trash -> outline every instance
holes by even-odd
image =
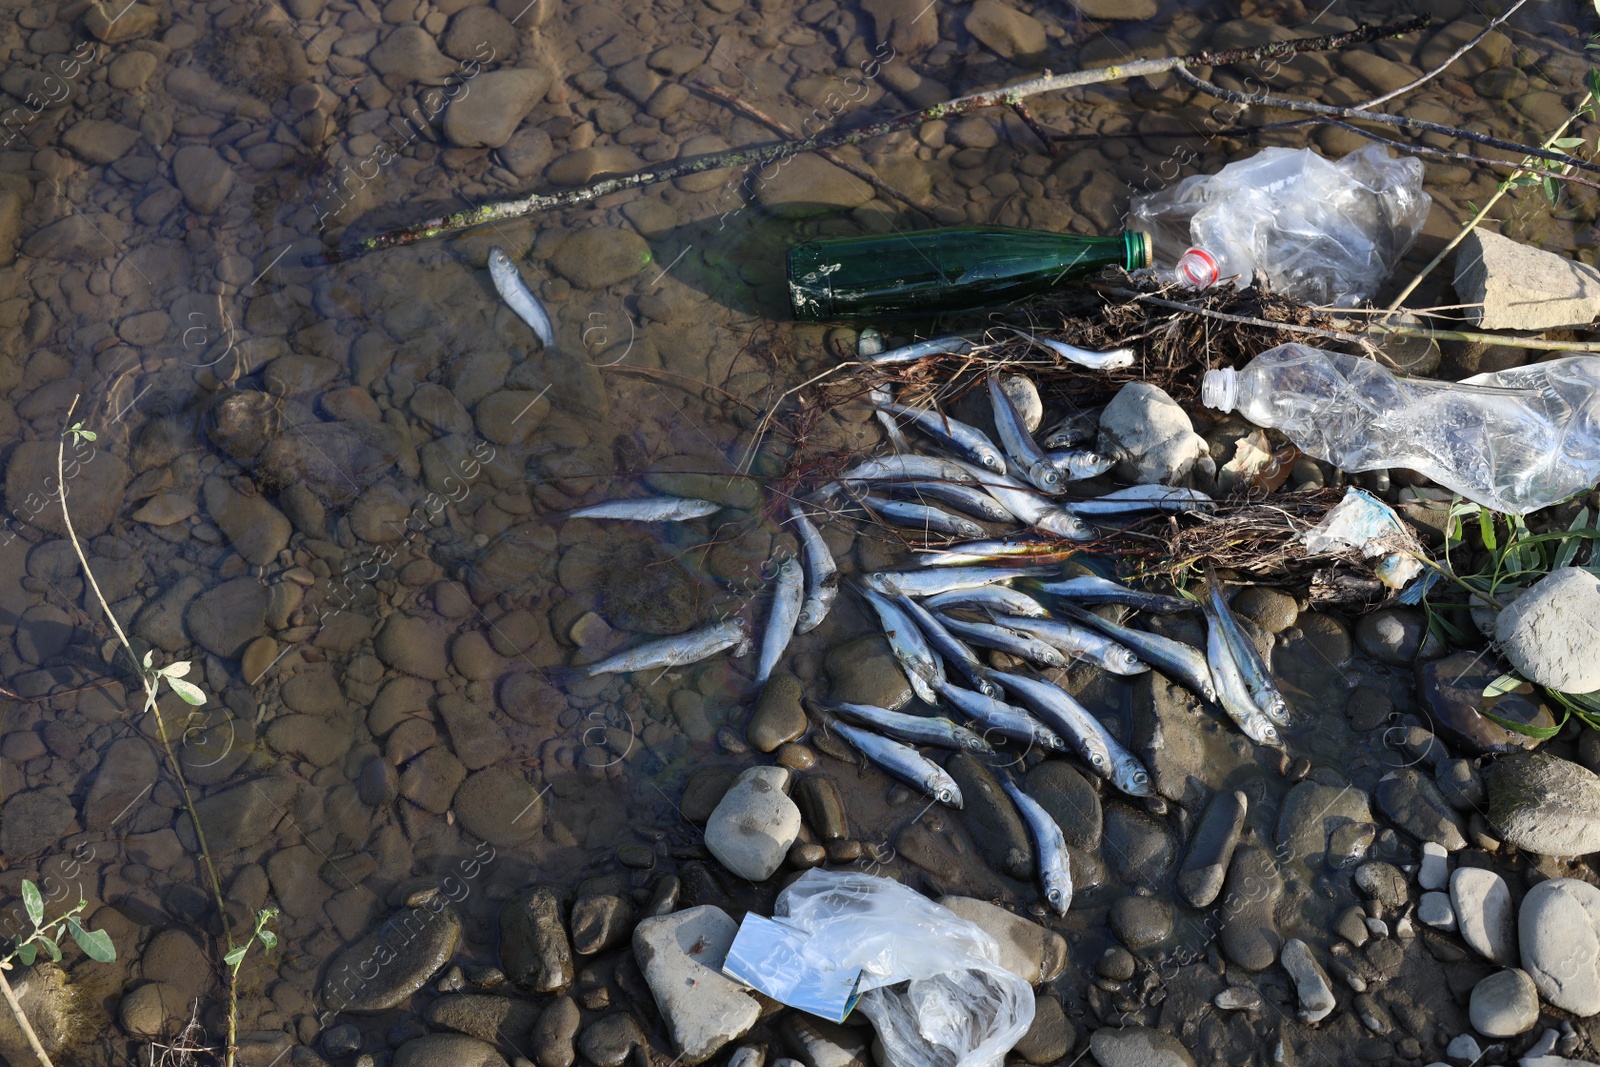
[[[1150,235],[1132,231],[1109,237],[1090,237],[1002,227],[962,227],[814,241],[791,246],[786,259],[793,317],[803,321],[832,321],[909,314],[940,314],[968,308],[1000,306],[1055,289],[1063,282],[1083,277],[1109,265],[1130,271],[1150,266]]]
[[[1279,430],[1305,452],[1351,473],[1398,467],[1414,470],[1488,509],[1521,515],[1560,501],[1600,482],[1600,360],[1590,356],[1569,357],[1452,382],[1398,377],[1370,359],[1290,343],[1265,351],[1243,369],[1208,370],[1202,382],[1202,402],[1223,412],[1236,411],[1257,425]]]
[[[1307,303],[1350,307],[1370,298],[1420,232],[1432,201],[1422,189],[1423,167],[1416,158],[1391,159],[1383,147],[1371,144],[1334,163],[1307,149],[1266,148],[1250,158],[1227,165],[1218,174],[1190,176],[1171,188],[1133,199],[1129,225],[1152,232],[1161,268],[1175,272],[1180,283],[1203,289],[1232,277],[1237,288],[1249,287],[1257,272],[1273,291]]]
[[[999,965],[999,949],[990,934],[894,880],[853,872],[813,870],[801,876],[778,896],[773,919],[748,914],[723,965],[724,973],[783,1003],[839,1023],[857,1006],[873,1021],[888,1067],[996,1067],[1032,1024],[1035,1000],[1029,983]]]
[[[1378,579],[1392,589],[1401,589],[1423,569],[1417,557],[1423,554],[1422,548],[1410,530],[1390,507],[1364,490],[1351,487],[1338,505],[1327,513],[1322,522],[1302,535],[1308,555],[1321,555],[1351,548],[1360,550],[1366,558],[1384,556],[1375,568]]]

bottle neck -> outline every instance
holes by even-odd
[[[1235,409],[1238,398],[1238,372],[1230,367],[1205,371],[1201,386],[1201,399],[1204,406],[1228,413]]]

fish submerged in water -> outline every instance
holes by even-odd
[[[947,805],[959,809],[963,806],[963,798],[957,783],[944,769],[909,746],[864,729],[834,720],[829,725],[871,761],[895,777]]]
[[[838,591],[837,566],[819,531],[797,504],[790,503],[790,513],[798,531],[805,571],[805,594],[796,629],[796,633],[805,634],[816,628],[827,616]]]
[[[656,640],[577,669],[590,677],[608,673],[626,673],[661,667],[682,666],[700,661],[736,645],[748,647],[749,625],[743,618],[732,618],[686,633]]]
[[[793,636],[803,605],[803,569],[797,559],[789,558],[779,565],[771,613],[763,635],[758,670],[755,681],[758,686],[767,682]]]
[[[704,517],[722,509],[723,505],[701,499],[669,497],[649,497],[637,499],[609,501],[575,510],[569,514],[569,518],[614,519],[649,522],[666,521],[681,521]]]
[[[495,287],[510,308],[533,330],[545,347],[553,347],[556,342],[555,330],[549,315],[528,287],[510,257],[500,247],[492,247],[488,255],[488,268]]]
[[[1064,833],[1051,815],[1036,801],[1021,790],[1008,774],[1001,774],[999,783],[1017,808],[1034,841],[1039,878],[1049,905],[1058,915],[1065,916],[1071,904],[1073,888]]]

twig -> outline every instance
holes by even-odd
[[[1236,323],[1289,332],[1310,334],[1348,342],[1366,345],[1372,342],[1359,334],[1338,330],[1281,322],[1224,312],[1124,289],[1097,288],[1108,295],[1126,299],[1132,299],[1173,310]]]
[[[1019,100],[1012,102],[1011,107],[1018,116],[1040,140],[1043,144],[1048,154],[1053,157],[1058,156],[1058,150],[1054,138],[1040,123],[1023,101]]]
[[[1312,122],[1325,122],[1330,125],[1342,128],[1375,142],[1405,153],[1431,157],[1447,161],[1477,164],[1493,168],[1513,171],[1507,182],[1522,173],[1526,164],[1526,158],[1522,164],[1418,144],[1410,144],[1384,137],[1376,133],[1339,120],[1316,118],[1305,121]],[[1546,176],[1561,182],[1600,189],[1600,182],[1563,172],[1546,172]]]
[[[701,80],[693,83],[696,89],[710,95],[788,138],[799,140],[801,135],[789,124],[765,112],[751,103],[720,87]],[[834,165],[845,170],[872,187],[879,195],[906,203],[929,219],[935,218],[931,208],[887,186],[870,171],[851,162],[830,149],[819,149],[818,154]]]
[[[337,263],[374,252],[451,234],[482,224],[588,202],[613,193],[703,172],[768,162],[800,153],[841,146],[987,107],[1006,106],[1035,95],[1094,84],[1181,70],[1187,65],[1212,67],[1319,51],[1338,50],[1414,32],[1432,24],[1428,15],[1375,27],[1363,25],[1350,32],[1278,42],[1257,48],[1202,52],[1189,56],[1145,59],[1089,70],[1046,75],[1007,87],[971,94],[913,112],[852,128],[825,130],[803,139],[698,156],[655,169],[603,180],[582,188],[551,194],[538,194],[486,204],[370,236],[345,247],[303,257],[306,267]]]
[[[1512,187],[1516,179],[1525,172],[1520,166],[1507,178],[1500,183],[1493,194],[1486,202],[1460,230],[1388,305],[1389,310],[1395,310],[1413,293],[1420,284],[1478,225],[1495,205]],[[1545,142],[1547,148],[1562,137],[1565,131],[1579,116],[1580,110],[1576,108]],[[1589,106],[1586,101],[1579,109]],[[1529,161],[1525,158],[1524,165]]]
[[[1512,17],[1528,0],[1516,0],[1507,10],[1489,22],[1482,31],[1461,46],[1440,64],[1417,79],[1385,94],[1355,106],[1354,110],[1362,111],[1368,108],[1387,102],[1416,88],[1441,74],[1456,61],[1476,46],[1492,31]]]
[[[11,985],[0,970],[0,993],[4,998],[16,1022],[23,1033],[36,1057],[43,1067],[54,1067],[52,1061],[46,1052],[17,998]]]
[[[1184,83],[1224,100],[1248,106],[1274,108],[1345,119],[1376,122],[1411,130],[1434,132],[1504,150],[1545,159],[1594,173],[1600,173],[1600,166],[1563,153],[1516,143],[1468,130],[1403,116],[1377,112],[1357,111],[1350,108],[1264,94],[1248,94],[1226,89],[1197,76],[1180,63],[1170,69]]]

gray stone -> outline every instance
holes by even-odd
[[[545,69],[511,68],[483,73],[471,83],[471,91],[455,99],[446,110],[443,129],[447,139],[456,146],[498,148],[509,142],[523,119],[550,88],[551,76]]]
[[[1449,851],[1454,852],[1466,847],[1465,826],[1460,817],[1449,804],[1432,780],[1417,770],[1408,767],[1385,775],[1376,788],[1376,799],[1379,807],[1398,827],[1421,841],[1435,841]]]
[[[1477,1062],[1483,1053],[1477,1041],[1469,1034],[1464,1033],[1457,1036],[1448,1043],[1445,1050],[1445,1054],[1450,1060],[1470,1067]]]
[[[1470,321],[1484,329],[1540,330],[1586,324],[1600,314],[1600,270],[1569,258],[1522,244],[1492,232],[1474,229],[1456,250],[1455,288]],[[1598,682],[1579,692],[1600,688]]]
[[[112,743],[108,748],[96,772],[83,806],[84,827],[93,831],[107,830],[121,817],[133,809],[155,783],[158,771],[158,765],[150,743],[141,738],[123,738]]]
[[[1177,1038],[1169,1033],[1140,1026],[1104,1027],[1090,1034],[1090,1049],[1099,1067],[1196,1067],[1193,1057]]]
[[[843,799],[833,781],[821,775],[813,774],[800,779],[795,786],[793,794],[805,822],[820,841],[827,842],[848,839],[849,827]]]
[[[1518,960],[1515,927],[1515,916],[1509,887],[1497,873],[1482,868],[1460,867],[1450,877],[1450,898],[1462,938],[1478,953],[1493,962],[1506,967],[1514,966]]]
[[[1313,866],[1329,860],[1329,839],[1331,834],[1348,825],[1370,823],[1372,818],[1367,794],[1358,788],[1327,786],[1308,779],[1295,784],[1284,797],[1276,825],[1275,840],[1280,852]]]
[[[1541,997],[1555,1007],[1584,1017],[1600,1014],[1600,890],[1576,878],[1554,878],[1535,885],[1525,896],[1518,915],[1518,935],[1522,968],[1530,975]]]
[[[578,231],[564,241],[550,258],[550,266],[578,289],[604,289],[618,284],[640,272],[652,261],[652,253],[646,241],[632,230],[604,227],[596,227]]]
[[[32,856],[55,844],[72,826],[76,813],[69,796],[59,787],[47,786],[42,788],[12,793],[0,808],[0,854],[11,860],[21,860]]]
[[[803,691],[800,681],[793,674],[777,673],[771,677],[762,689],[746,728],[746,737],[752,747],[763,753],[774,752],[781,744],[801,738],[808,728],[808,719],[800,704]]]
[[[1418,885],[1425,890],[1444,890],[1449,882],[1449,871],[1448,854],[1444,848],[1435,842],[1430,841],[1424,843],[1421,850],[1422,856],[1418,872]]]
[[[531,1035],[538,1067],[571,1067],[576,1058],[574,1040],[581,1023],[581,1013],[570,996],[562,996],[553,1000],[545,1007],[533,1029]]]
[[[761,181],[756,188],[756,200],[766,209],[783,218],[798,218],[827,213],[845,212],[862,205],[874,198],[874,189],[865,182],[815,154],[800,154],[792,157],[768,180]]]
[[[966,824],[981,853],[990,866],[1019,880],[1031,880],[1034,869],[1034,853],[1032,841],[1014,805],[1002,788],[998,780],[981,759],[965,752],[957,752],[946,761],[945,767],[958,786],[963,802],[959,817]]]
[[[1217,793],[1206,808],[1190,840],[1189,847],[1178,872],[1176,884],[1179,891],[1195,908],[1206,908],[1215,900],[1220,892],[1242,828],[1248,805],[1246,793],[1237,790]]]
[[[395,1052],[391,1067],[507,1067],[505,1059],[489,1044],[476,1038],[461,1034],[430,1034],[404,1042]]]
[[[1506,756],[1493,764],[1488,775],[1489,806],[1486,817],[1504,841],[1526,851],[1543,855],[1581,856],[1600,850],[1600,776],[1577,764],[1539,751]]]
[[[518,845],[532,838],[543,824],[543,805],[541,796],[523,776],[503,766],[492,766],[472,774],[463,781],[452,797],[451,806],[464,830],[498,848]]]
[[[1305,942],[1291,938],[1284,946],[1281,956],[1281,963],[1295,982],[1300,1006],[1300,1018],[1307,1023],[1318,1023],[1332,1012],[1336,1004],[1331,988],[1325,973]]]
[[[1271,853],[1255,845],[1237,848],[1223,889],[1229,905],[1218,940],[1224,956],[1233,964],[1250,971],[1264,970],[1277,959],[1281,938],[1275,928],[1276,905],[1283,892],[1283,883]]]
[[[252,577],[239,577],[203,592],[189,604],[185,617],[188,633],[194,642],[207,651],[227,659],[237,659],[247,644],[265,633],[270,591]]]
[[[1041,991],[1036,993],[1033,1021],[1027,1033],[1014,1046],[1013,1052],[1027,1063],[1041,1065],[1054,1063],[1063,1059],[1075,1047],[1077,1036],[1076,1027],[1066,1016],[1060,1002],[1054,994]]]
[[[1069,957],[1067,944],[1060,934],[989,902],[961,896],[940,897],[938,903],[987,932],[999,944],[1001,965],[1034,985],[1049,981],[1061,973]]]
[[[88,162],[99,164],[113,163],[128,153],[139,140],[140,135],[138,130],[111,121],[96,119],[87,119],[74,124],[62,137],[63,144]]]
[[[1263,998],[1255,988],[1247,984],[1231,985],[1217,994],[1212,1001],[1217,1008],[1228,1011],[1257,1011],[1264,1005]]]
[[[562,916],[564,903],[558,890],[547,886],[534,886],[507,900],[499,911],[500,963],[508,977],[518,985],[538,993],[562,993],[571,985],[573,978],[572,950]]]
[[[1073,0],[1073,5],[1085,18],[1103,21],[1143,21],[1154,17],[1159,11],[1159,6],[1156,0]]]
[[[1471,762],[1465,759],[1455,758],[1440,761],[1435,770],[1435,781],[1447,802],[1458,811],[1469,814],[1482,808],[1487,796],[1481,776]]]
[[[191,210],[200,215],[212,215],[221,207],[231,189],[234,179],[234,168],[210,145],[186,145],[179,148],[173,158],[174,180]]]
[[[1152,885],[1165,876],[1175,857],[1175,844],[1172,836],[1161,823],[1146,813],[1121,802],[1112,802],[1106,808],[1105,833],[1106,853],[1113,867],[1124,881],[1135,884]]]
[[[1448,931],[1456,929],[1456,920],[1448,893],[1429,891],[1422,894],[1416,913],[1417,920],[1440,930]]]
[[[429,1025],[468,1035],[489,1043],[519,1048],[541,1015],[539,1007],[528,1001],[516,997],[461,993],[444,995],[429,1002],[424,1014]]]
[[[258,494],[245,495],[237,490],[225,479],[213,475],[204,481],[203,497],[207,513],[244,559],[252,565],[261,566],[276,562],[278,553],[286,547],[291,531],[289,520],[275,507]]]
[[[1188,416],[1171,397],[1158,387],[1144,382],[1130,382],[1123,386],[1104,410],[1100,418],[1099,452],[1119,460],[1114,472],[1120,478],[1129,482],[1175,484],[1189,475],[1201,457],[1208,455],[1209,447],[1205,439],[1196,433]]]
[[[705,837],[708,850],[728,869],[739,876],[754,881],[764,881],[776,872],[800,833],[802,821],[799,809],[785,793],[791,779],[791,771],[777,767],[753,767],[743,772],[717,805],[706,825]]]
[[[1390,665],[1400,667],[1410,666],[1426,634],[1425,621],[1419,612],[1401,608],[1384,608],[1364,615],[1357,623],[1354,635],[1357,647],[1368,656]]]
[[[1362,865],[1355,871],[1355,881],[1358,887],[1371,898],[1378,901],[1384,908],[1392,910],[1401,908],[1407,902],[1407,889],[1405,876],[1398,868],[1386,862],[1374,861]]]
[[[824,665],[831,682],[830,696],[834,701],[867,704],[892,710],[899,709],[912,699],[913,693],[905,675],[882,636],[874,634],[856,639],[837,646],[827,654]]]
[[[605,1016],[584,1028],[578,1039],[578,1048],[585,1059],[599,1067],[622,1067],[636,1047],[645,1046],[645,1038],[637,1022],[626,1012],[616,1012]]]
[[[1161,942],[1171,935],[1173,926],[1171,909],[1168,905],[1150,897],[1131,895],[1120,898],[1113,903],[1108,913],[1108,923],[1113,933],[1131,949],[1139,950]]]
[[[196,802],[196,808],[211,848],[217,850],[254,847],[270,836],[295,795],[294,783],[284,778],[268,777],[253,780],[208,796]]]
[[[612,894],[601,894],[581,898],[574,903],[571,914],[572,942],[574,951],[581,955],[592,955],[620,945],[631,936],[635,908],[630,901]]]
[[[124,995],[118,1007],[118,1022],[126,1032],[136,1037],[155,1038],[166,1036],[178,1020],[186,1015],[187,993],[160,981],[141,984]],[[4,1037],[0,1035],[0,1048],[11,1058]],[[9,1012],[0,1028],[10,1023]],[[38,1023],[29,1012],[30,1019],[37,1028]]]
[[[59,448],[55,442],[39,440],[18,442],[11,452],[5,468],[5,494],[7,513],[25,519],[28,524],[64,538],[66,532],[59,504],[50,504],[56,497]],[[66,449],[66,473],[73,526],[79,539],[85,541],[106,532],[122,505],[131,473],[126,463],[116,454],[103,450],[84,454],[73,474],[73,447]],[[76,213],[63,222],[83,219]]]
[[[964,24],[968,32],[987,47],[1005,59],[1026,63],[1034,60],[1044,52],[1047,42],[1045,26],[1036,19],[998,0],[977,0],[967,14]]]
[[[1540,1009],[1538,993],[1530,976],[1520,969],[1507,969],[1488,976],[1477,983],[1472,990],[1469,1002],[1469,1016],[1473,1026],[1479,1033],[1490,1038],[1508,1038],[1527,1032],[1537,1023]]]
[[[1056,822],[1069,846],[1088,852],[1099,850],[1103,829],[1103,815],[1099,795],[1084,777],[1062,760],[1043,760],[1026,775],[1025,790]]]
[[[1158,671],[1150,670],[1134,679],[1133,747],[1148,769],[1157,792],[1162,796],[1187,806],[1197,805],[1210,775],[1205,737],[1200,728],[1202,718],[1196,713],[1194,699],[1187,689]]]
[[[457,65],[441,53],[432,36],[420,26],[406,23],[389,32],[382,42],[368,53],[367,61],[379,74],[387,76],[393,75],[398,81],[431,83],[446,78],[456,70]],[[473,82],[470,91],[476,91],[477,83]]]
[[[121,233],[123,228],[104,215],[92,217],[75,212],[33,232],[22,245],[22,254],[41,259],[85,263],[98,261],[112,254],[117,249],[112,239]],[[56,451],[54,444],[49,442],[33,442],[49,449],[53,474]]]
[[[399,1006],[437,974],[453,954],[460,937],[461,923],[458,914],[439,897],[441,904],[403,909],[387,919],[376,929],[337,955],[329,967],[319,989],[323,1005],[332,1011],[362,1013],[383,1011]]]
[[[1501,650],[1518,674],[1532,682],[1561,691],[1583,693],[1600,689],[1600,658],[1592,654],[1600,635],[1600,578],[1579,567],[1567,567],[1549,573],[1511,602],[1495,619],[1495,635]]]
[[[640,922],[634,931],[633,951],[684,1064],[693,1067],[705,1061],[755,1026],[761,1007],[739,984],[721,974],[722,964],[737,932],[736,922],[716,906],[705,905]]]
[[[1418,691],[1434,729],[1447,740],[1471,753],[1514,752],[1536,746],[1537,740],[1507,729],[1483,715],[1486,710],[1503,719],[1544,728],[1555,727],[1555,719],[1537,695],[1541,692],[1528,682],[1501,696],[1484,697],[1483,689],[1502,673],[1499,665],[1478,652],[1463,652],[1423,664],[1417,671]]]
[[[504,731],[494,722],[486,709],[456,694],[439,697],[436,706],[449,734],[452,750],[465,767],[471,770],[480,770],[502,760],[510,753],[511,743]]]

